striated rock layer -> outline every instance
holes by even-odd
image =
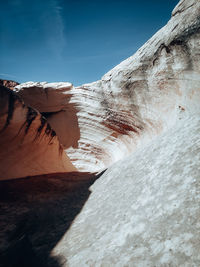
[[[182,0],[172,12],[171,20],[159,31],[141,48],[132,56],[104,75],[100,81],[74,88],[67,83],[58,84],[36,83],[27,83],[19,85],[15,88],[23,98],[25,102],[35,107],[41,112],[46,113],[47,119],[57,133],[59,138],[70,158],[79,170],[96,171],[104,168],[116,161],[131,153],[140,143],[144,144],[158,134],[172,126],[187,113],[192,113],[199,110],[200,94],[200,55],[199,51],[200,29],[200,2],[194,0],[186,1]]]
[[[59,142],[55,132],[40,113],[34,109],[25,105],[21,99],[11,90],[3,86],[0,86],[0,148],[0,180],[25,177],[48,173],[54,173],[70,171],[74,171],[76,170],[65,153],[63,153],[63,149]]]
[[[58,136],[79,169],[98,169],[107,166],[132,151],[141,143],[150,143],[141,146],[129,156],[114,164],[95,182],[96,177],[86,174],[49,175],[31,179],[22,179],[17,182],[4,181],[0,185],[0,196],[2,205],[0,235],[2,239],[1,246],[3,250],[0,265],[21,266],[64,266],[68,267],[87,266],[123,266],[133,267],[200,266],[200,244],[199,240],[200,226],[200,177],[199,173],[200,151],[200,90],[199,68],[200,56],[199,45],[200,35],[200,1],[184,0],[177,5],[168,24],[153,37],[132,57],[123,62],[104,76],[101,81],[75,88],[67,83],[48,84],[44,83],[28,83],[16,87],[16,91],[24,97],[25,102],[37,107],[52,124],[57,132]],[[11,123],[17,123],[17,114],[28,114],[21,108],[22,103],[17,99],[14,116],[10,121],[12,109],[4,107],[4,123],[0,125],[2,130],[12,133]],[[24,119],[24,131],[32,126]],[[76,120],[70,134],[70,122]],[[160,136],[150,141],[154,136],[162,132]],[[55,156],[58,148],[50,155]],[[38,90],[38,96],[34,98]],[[69,142],[65,136],[69,136]],[[13,155],[8,151],[8,155]]]
[[[29,82],[18,86],[14,88],[17,94],[22,97],[26,104],[31,106],[38,110],[48,121],[56,132],[64,148],[74,147],[77,148],[78,146],[78,141],[80,138],[80,131],[78,123],[77,110],[75,104],[71,103],[71,99],[73,88],[72,84],[67,82],[49,83],[44,82],[40,83]]]

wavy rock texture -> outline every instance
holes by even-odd
[[[22,97],[26,104],[31,106],[40,111],[46,118],[56,132],[64,148],[75,147],[75,149],[78,145],[78,141],[80,138],[80,131],[78,123],[77,112],[75,105],[71,102],[71,98],[73,87],[71,83],[64,82],[52,83],[48,83],[44,82],[40,83],[29,82],[15,87],[17,94]]]
[[[7,233],[13,237],[13,246],[3,253],[5,262],[23,262],[24,266],[39,266],[40,258],[44,265],[60,267],[96,266],[163,267],[171,266],[176,267],[200,267],[200,244],[199,240],[200,226],[200,177],[199,173],[200,151],[200,104],[200,1],[182,0],[176,7],[168,24],[154,36],[134,55],[117,66],[103,77],[100,81],[74,88],[69,84],[26,83],[16,87],[16,91],[24,97],[25,101],[35,106],[50,120],[55,123],[54,127],[71,158],[79,169],[97,170],[103,168],[130,153],[131,155],[114,164],[90,187],[90,176],[83,189],[82,178],[75,174],[73,186],[65,176],[50,176],[31,179],[30,184],[20,180],[14,185],[8,181],[1,182],[1,192],[8,192],[0,195],[4,212],[2,218],[3,225],[1,233],[4,248],[8,246]],[[71,135],[69,129],[73,116],[77,118]],[[15,228],[15,221],[20,222],[23,212],[27,217]],[[22,209],[14,209],[12,205],[16,201]],[[33,206],[33,214],[25,212]],[[63,118],[57,116],[62,112]],[[69,141],[64,138],[69,135]],[[2,127],[6,123],[6,116]],[[79,186],[76,191],[74,185]],[[67,177],[70,181],[71,174]],[[34,98],[38,90],[38,96]]]
[[[185,113],[192,113],[199,109],[200,93],[200,55],[199,51],[200,27],[200,1],[189,0],[191,1],[181,1],[174,10],[168,24],[155,34],[137,53],[120,64],[103,76],[100,81],[74,88],[66,88],[61,92],[55,85],[39,83],[32,83],[22,84],[16,87],[25,101],[44,112],[53,112],[52,116],[47,114],[48,120],[57,133],[61,142],[65,147],[70,158],[79,170],[96,171],[104,168],[134,151],[138,145],[146,143],[153,137],[176,124],[179,119],[183,117]],[[33,98],[37,90],[42,91],[41,98],[45,104],[38,105]],[[60,109],[55,109],[47,99],[52,94],[59,103]],[[63,96],[67,98],[63,109]],[[46,100],[44,100],[46,91],[48,91]],[[72,115],[67,111],[73,109]]]
[[[47,122],[45,118],[41,116],[38,111],[26,106],[20,98],[11,90],[3,86],[0,86],[0,148],[1,146],[0,155],[0,180],[10,179],[49,173],[72,171],[77,170],[71,163],[69,159],[63,151],[63,149],[58,140],[55,132]]]

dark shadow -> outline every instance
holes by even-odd
[[[90,195],[89,187],[103,174],[104,171],[98,174],[84,173],[73,172],[75,173],[57,174],[45,175],[39,176],[0,182],[0,266],[3,267],[38,267],[42,266],[59,267],[63,264],[61,257],[53,257],[50,255],[51,251],[66,232]]]

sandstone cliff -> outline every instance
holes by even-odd
[[[0,148],[1,146],[0,155],[0,180],[10,179],[49,173],[63,172],[70,171],[75,171],[76,169],[71,163],[67,156],[63,151],[62,147],[59,143],[55,132],[49,125],[44,117],[37,111],[25,105],[21,99],[11,90],[3,86],[0,86]]]
[[[176,7],[168,24],[151,38],[137,53],[114,68],[99,81],[74,88],[70,83],[27,83],[16,87],[15,91],[24,98],[25,103],[37,108],[53,126],[71,159],[78,169],[100,170],[121,158],[124,158],[114,164],[95,182],[96,177],[88,176],[84,183],[79,173],[63,175],[59,174],[43,176],[15,181],[5,181],[0,184],[0,197],[2,210],[0,214],[1,222],[0,228],[1,246],[4,262],[12,266],[22,262],[26,266],[48,266],[65,267],[93,266],[164,267],[169,266],[200,267],[200,222],[200,177],[199,173],[200,151],[200,104],[200,2],[193,0],[182,0]],[[8,150],[8,141],[4,131],[12,133],[11,123],[17,123],[17,113],[23,120],[18,129],[25,123],[23,130],[30,132],[33,122],[27,124],[26,120],[28,107],[21,108],[22,102],[16,100],[14,117],[5,104],[1,110],[6,110],[0,117],[4,119],[0,126],[4,135],[5,158],[13,154]],[[58,141],[55,136],[55,151],[50,151],[58,167]],[[33,129],[34,140],[41,125],[36,123],[37,132]],[[36,111],[38,118],[35,122],[40,122],[42,117]],[[27,144],[26,155],[31,156],[28,150],[31,144]],[[51,133],[40,141],[51,139]],[[32,152],[37,153],[38,145]],[[73,131],[69,132],[71,122]],[[39,159],[42,163],[40,154]]]
[[[0,85],[4,86],[12,90],[16,87],[15,86],[19,85],[19,83],[11,80],[4,80],[0,79]]]
[[[185,114],[199,111],[200,91],[200,66],[199,41],[200,35],[199,30],[200,24],[199,20],[200,10],[200,1],[189,0],[191,1],[181,1],[174,10],[168,24],[159,31],[142,47],[132,56],[107,73],[99,81],[74,88],[67,83],[60,88],[59,83],[54,85],[43,83],[25,83],[16,87],[18,94],[22,96],[25,102],[42,112],[46,112],[47,119],[57,133],[60,141],[64,146],[68,155],[78,169],[88,171],[99,171],[134,151],[138,145],[146,143],[155,136],[176,124]]]

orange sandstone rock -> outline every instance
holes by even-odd
[[[55,132],[50,126],[42,115],[36,110],[25,105],[23,101],[11,90],[1,85],[0,90],[0,165],[0,180],[3,180],[50,173],[61,172],[74,171],[76,170],[65,153],[63,153],[63,149],[59,142]]]

